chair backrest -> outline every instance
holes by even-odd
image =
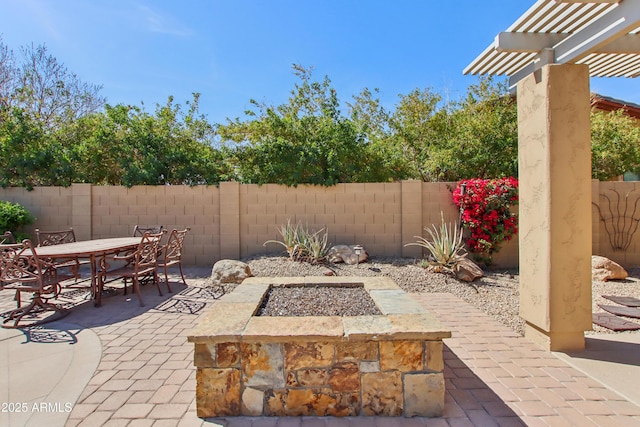
[[[69,228],[68,230],[54,231],[42,231],[36,228],[35,230],[38,246],[50,246],[74,242],[76,241],[75,234],[73,228]]]
[[[45,263],[38,257],[35,249],[27,238],[22,243],[16,244],[5,244],[0,247],[0,288],[4,285],[19,282],[26,291],[27,286],[35,291],[43,289],[44,283],[44,274],[47,274],[48,270]]]
[[[135,225],[133,231],[133,237],[142,237],[146,231],[152,234],[157,234],[162,232],[164,228],[162,225],[152,226],[143,226]]]
[[[147,232],[145,232],[139,245],[134,257],[135,263],[135,268],[137,272],[150,269],[155,267],[157,263],[160,246],[160,242],[164,234],[164,232],[154,234]]]
[[[15,237],[11,231],[5,231],[3,235],[1,236],[0,237],[0,244],[4,245],[7,244],[13,244],[17,243]]]
[[[183,230],[173,229],[169,236],[163,252],[165,264],[170,261],[180,260],[181,258],[184,245],[184,241],[186,233],[190,230],[189,226]]]

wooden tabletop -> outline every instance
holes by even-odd
[[[115,251],[138,247],[141,241],[142,237],[120,237],[116,238],[108,238],[87,240],[61,244],[57,245],[36,247],[37,256],[50,257],[87,257],[93,255],[97,255],[109,253]]]

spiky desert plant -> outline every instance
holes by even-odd
[[[300,254],[300,236],[302,231],[302,227],[300,223],[292,224],[289,218],[286,224],[281,225],[278,231],[282,237],[282,240],[269,240],[264,243],[265,248],[268,243],[275,243],[284,246],[291,260],[297,260]]]
[[[435,267],[437,271],[447,270],[452,271],[456,264],[463,258],[468,256],[464,248],[463,237],[458,224],[445,223],[443,214],[441,211],[441,224],[439,228],[432,224],[432,229],[427,227],[423,228],[430,234],[430,239],[420,236],[413,236],[418,239],[417,242],[408,243],[404,246],[409,246],[413,245],[422,247],[428,250],[430,254],[429,259],[431,265]]]
[[[301,235],[300,245],[303,250],[302,253],[308,262],[313,263],[320,263],[325,259],[329,249],[328,246],[328,234],[324,227],[317,231],[310,231],[306,228]]]

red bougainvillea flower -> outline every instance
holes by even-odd
[[[470,251],[474,254],[475,258],[489,264],[491,263],[492,255],[498,251],[501,243],[506,240],[510,240],[517,232],[517,214],[512,211],[512,207],[518,203],[518,180],[512,177],[495,179],[471,179],[460,181],[453,192],[453,201],[460,211],[462,224],[468,231],[466,243]]]

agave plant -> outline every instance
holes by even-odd
[[[439,271],[445,270],[452,271],[456,264],[463,258],[467,256],[464,246],[462,233],[457,223],[445,223],[443,214],[441,211],[441,224],[439,228],[432,224],[432,229],[425,227],[425,231],[429,233],[431,240],[421,236],[415,236],[418,240],[417,242],[409,243],[404,246],[416,245],[425,248],[430,252],[430,263]]]
[[[318,263],[324,260],[328,252],[328,235],[324,228],[317,231],[309,231],[305,228],[301,236],[300,246],[303,248],[302,252],[308,262],[314,263]]]
[[[265,246],[269,243],[275,243],[284,246],[291,260],[302,261],[307,261],[313,263],[318,263],[324,260],[328,252],[328,238],[327,233],[324,228],[318,231],[310,230],[299,223],[293,224],[288,219],[287,224],[283,224],[278,231],[282,237],[282,240],[268,240],[263,245]]]
[[[275,243],[284,246],[291,260],[296,260],[300,254],[300,236],[302,233],[302,227],[300,223],[295,224],[291,224],[290,220],[287,220],[287,223],[282,225],[278,231],[282,237],[282,241],[276,240],[269,240],[264,243],[265,248],[268,243]]]

